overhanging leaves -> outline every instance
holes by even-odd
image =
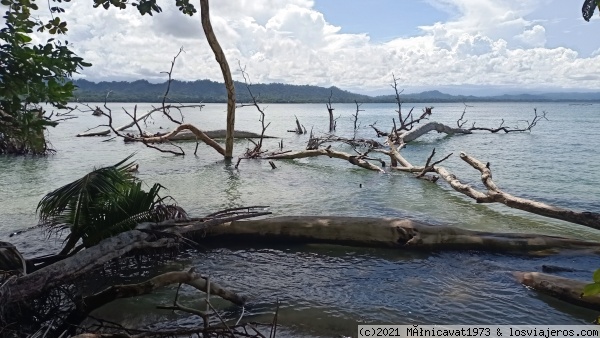
[[[584,20],[589,21],[592,17],[595,11],[596,7],[600,8],[600,0],[585,0],[582,9],[582,13]]]

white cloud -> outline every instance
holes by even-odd
[[[305,0],[223,0],[211,2],[211,22],[234,71],[239,59],[255,82],[280,82],[298,84],[334,85],[344,88],[371,90],[388,87],[392,72],[399,76],[403,86],[488,85],[508,85],[524,87],[569,87],[600,88],[600,79],[588,75],[600,73],[600,51],[589,58],[581,58],[576,51],[565,48],[545,48],[546,32],[540,22],[532,22],[525,19],[530,12],[548,0],[438,0],[431,2],[453,14],[451,19],[422,27],[422,35],[394,39],[385,43],[373,43],[367,34],[344,34],[313,8],[313,2]],[[174,78],[185,80],[204,79],[221,80],[220,70],[204,37],[199,16],[188,17],[178,12],[171,2],[161,4],[164,13],[141,17],[133,7],[126,10],[93,8],[89,2],[78,1],[68,4],[66,16],[70,28],[68,37],[79,54],[94,65],[81,74],[89,80],[136,79],[165,79],[160,72],[168,69],[172,58],[182,45],[186,51],[176,63]]]
[[[522,42],[525,46],[536,47],[543,47],[546,43],[546,31],[544,27],[540,25],[536,25],[530,29],[523,32],[515,37],[518,40]]]

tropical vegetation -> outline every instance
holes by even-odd
[[[54,127],[64,116],[53,116],[53,113],[48,114],[44,104],[60,109],[65,109],[75,87],[70,79],[75,72],[91,64],[86,63],[71,50],[68,41],[62,41],[54,37],[47,39],[45,43],[34,43],[32,36],[34,30],[47,33],[52,36],[63,35],[68,31],[67,24],[58,17],[54,17],[46,23],[34,18],[33,14],[38,8],[34,0],[1,0],[1,4],[7,7],[4,17],[6,24],[0,31],[0,154],[44,154],[50,150],[45,138],[45,132],[48,127]],[[58,13],[65,11],[59,7],[51,7],[51,12]]]
[[[143,183],[135,178],[131,173],[135,168],[135,164],[128,161],[131,156],[114,165],[97,169],[72,182],[49,193],[40,201],[37,208],[42,225],[57,231],[67,229],[71,232],[66,238],[66,243],[60,254],[65,255],[93,246],[102,240],[133,228],[140,222],[157,222],[174,218],[186,218],[187,215],[183,209],[173,204],[167,204],[169,197],[161,197],[159,193],[163,187],[156,182],[147,192],[142,187]],[[82,244],[75,247],[81,239]]]

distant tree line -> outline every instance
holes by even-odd
[[[339,103],[395,103],[395,95],[370,96],[354,93],[334,87],[329,88],[307,85],[295,85],[276,83],[269,84],[253,84],[252,87],[258,101],[264,103],[325,103],[332,94],[332,102]],[[107,102],[162,102],[167,83],[151,83],[146,80],[95,83],[85,80],[75,80],[74,83],[77,87],[74,93],[75,99],[82,102],[103,102],[106,98]],[[536,94],[523,94],[481,97],[469,95],[450,95],[435,90],[418,93],[401,95],[401,100],[408,103],[413,102],[439,103],[448,102],[564,102],[573,101],[600,102],[600,93],[558,93]],[[227,103],[227,94],[223,83],[207,80],[185,81],[172,80],[168,99],[173,102],[194,103],[200,102],[207,103]],[[246,90],[236,91],[236,101],[240,103],[252,101]],[[244,83],[235,82],[235,87],[244,88]]]

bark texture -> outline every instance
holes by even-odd
[[[406,219],[359,217],[297,216],[287,216],[258,220],[234,221],[205,229],[205,236],[213,241],[220,238],[224,240],[261,241],[277,243],[284,241],[307,243],[325,243],[387,248],[438,250],[462,250],[473,249],[487,251],[512,252],[532,252],[549,249],[581,250],[596,254],[600,254],[600,243],[544,235],[509,233],[497,233],[474,231],[448,226],[434,226]]]
[[[471,134],[472,132],[467,129],[450,127],[441,123],[435,122],[430,122],[416,128],[403,133],[399,137],[405,142],[403,143],[408,143],[417,139],[425,134],[433,131],[437,131],[439,133],[444,133],[449,135],[458,134]]]
[[[318,148],[320,149],[315,149],[302,151],[292,152],[288,152],[280,154],[273,154],[264,158],[269,159],[277,159],[281,160],[286,159],[296,159],[312,157],[323,156],[327,156],[331,158],[335,158],[347,160],[349,162],[360,167],[371,170],[380,172],[384,172],[381,168],[363,159],[358,156],[350,155],[346,153],[341,152],[323,148]]]
[[[481,173],[481,179],[484,185],[487,189],[487,193],[475,192],[468,196],[476,199],[477,203],[487,203],[498,202],[513,208],[544,216],[562,220],[583,225],[600,230],[600,214],[589,212],[579,212],[550,205],[540,202],[513,196],[499,189],[492,179],[492,173],[488,166],[487,166],[475,158],[470,156],[462,151],[459,157]],[[451,184],[454,188],[456,186]]]
[[[226,157],[226,149],[224,149],[215,141],[204,133],[204,132],[193,125],[189,124],[180,124],[177,128],[170,132],[166,134],[160,136],[150,137],[145,137],[138,139],[125,139],[130,141],[134,140],[143,142],[148,144],[157,143],[168,141],[173,137],[176,137],[180,133],[185,130],[190,131],[197,139],[202,141],[214,149],[222,155]]]
[[[201,14],[201,23],[208,42],[221,69],[228,97],[227,108],[227,134],[225,143],[225,159],[232,159],[234,136],[235,112],[236,103],[235,92],[235,88],[230,69],[224,53],[214,33],[210,19],[209,8],[209,0],[200,0]]]
[[[535,272],[514,272],[513,274],[518,281],[524,285],[551,296],[576,305],[596,310],[600,310],[600,295],[582,297],[583,287],[590,282],[581,281],[553,275]]]

